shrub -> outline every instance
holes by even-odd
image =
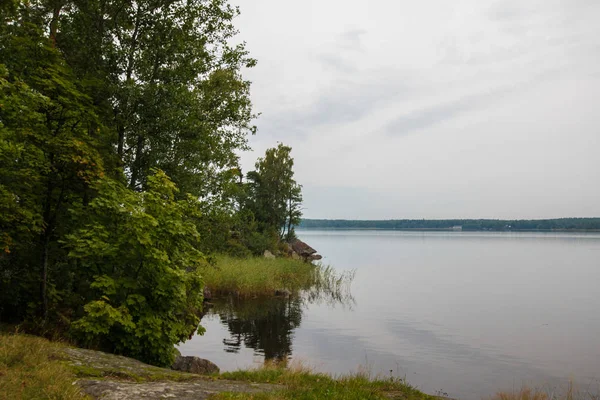
[[[80,262],[80,273],[88,276],[90,284],[83,315],[72,325],[76,336],[86,344],[99,347],[105,350],[133,357],[148,363],[163,366],[171,365],[174,357],[173,345],[187,339],[198,326],[203,297],[203,283],[198,269],[205,261],[203,254],[197,250],[199,238],[193,219],[198,214],[198,203],[192,196],[180,201],[175,200],[176,187],[162,171],[157,171],[149,179],[147,191],[140,193],[132,191],[113,181],[105,180],[99,186],[99,194],[86,209],[76,212],[76,219],[80,220],[82,228],[67,237],[67,247],[71,250],[69,255]]]

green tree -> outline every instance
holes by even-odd
[[[15,310],[23,311],[22,302],[36,305],[35,298],[39,299],[42,321],[47,321],[50,297],[56,298],[58,294],[54,291],[53,278],[62,271],[63,263],[50,270],[50,265],[65,255],[57,246],[57,240],[68,230],[67,211],[70,204],[85,201],[90,182],[103,175],[103,161],[96,147],[103,130],[86,95],[82,93],[68,67],[49,39],[44,36],[42,18],[33,10],[21,4],[17,11],[3,15],[0,31],[0,59],[4,64],[0,69],[0,144],[2,151],[0,170],[0,206],[4,216],[0,219],[4,254],[0,262],[4,278],[3,284],[12,288],[6,294],[14,294],[13,282],[20,287],[19,295],[11,296],[7,305],[22,305]]]
[[[294,227],[301,223],[302,211],[301,207],[302,203],[302,194],[301,192],[302,186],[296,183],[293,183],[290,188],[287,198],[287,209],[286,218],[287,230],[285,234],[286,241],[290,242],[296,238],[295,233]]]
[[[202,281],[196,270],[205,252],[229,251],[246,256],[243,238],[255,233],[258,224],[246,203],[247,194],[239,176],[237,151],[247,149],[247,137],[255,131],[249,93],[250,83],[242,78],[241,70],[256,64],[242,45],[229,45],[237,32],[232,23],[239,11],[224,0],[11,0],[0,2],[0,320],[35,322],[34,331],[72,332],[85,342],[164,366],[173,359],[172,345],[188,337],[197,327],[202,298]]]
[[[231,22],[240,12],[223,0],[144,0],[133,2],[126,0],[90,0],[86,1],[62,1],[59,14],[56,42],[75,72],[86,84],[95,104],[101,106],[106,125],[111,127],[114,148],[132,188],[143,191],[150,170],[155,167],[164,170],[184,193],[206,196],[215,193],[228,171],[239,163],[236,151],[247,149],[247,135],[256,131],[252,123],[254,116],[249,94],[250,83],[242,78],[240,70],[256,65],[242,44],[233,47],[229,44],[237,31]]]
[[[256,170],[248,173],[247,178],[249,182],[249,206],[256,218],[262,225],[264,231],[273,230],[277,232],[280,239],[292,235],[294,225],[299,223],[301,216],[301,186],[295,182],[293,169],[294,161],[291,155],[291,148],[280,143],[277,147],[266,150],[265,156],[258,159],[255,165]]]

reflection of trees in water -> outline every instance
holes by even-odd
[[[216,301],[210,313],[219,315],[222,324],[228,328],[232,337],[223,340],[226,352],[238,353],[243,344],[259,353],[264,354],[265,360],[286,361],[292,352],[293,330],[300,326],[304,310],[311,303],[325,303],[332,307],[338,305],[352,307],[354,300],[350,292],[350,285],[354,277],[354,271],[336,273],[331,267],[323,267],[319,265],[316,269],[312,287],[288,298],[280,298],[240,299],[232,297],[221,301]]]
[[[283,299],[279,298],[263,299],[244,300],[232,299],[223,303],[216,303],[213,312],[218,314],[222,322],[229,330],[231,338],[223,340],[226,352],[238,353],[242,344],[264,355],[265,360],[285,361],[292,352],[292,331],[299,326],[302,318],[302,300],[298,298]]]

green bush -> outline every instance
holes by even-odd
[[[245,239],[245,243],[246,247],[250,250],[252,254],[257,255],[262,255],[266,249],[267,250],[274,252],[277,248],[279,240],[277,233],[269,231],[263,232],[254,231],[249,233]]]
[[[198,269],[205,263],[204,255],[197,250],[199,237],[193,219],[198,213],[198,201],[191,197],[180,201],[175,200],[176,187],[161,170],[149,178],[148,191],[140,193],[132,191],[113,181],[104,180],[98,188],[100,193],[87,208],[76,213],[76,219],[80,220],[82,228],[75,233],[67,236],[67,246],[70,250],[69,256],[79,260],[81,273],[89,276],[91,295],[85,300],[84,315],[73,324],[74,334],[88,345],[96,346],[109,351],[133,357],[151,364],[162,366],[171,366],[174,357],[173,346],[189,337],[198,326],[203,297],[203,283]]]

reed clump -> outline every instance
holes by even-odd
[[[320,291],[335,291],[339,292],[344,289],[345,283],[353,278],[347,274],[337,274],[332,268],[288,258],[279,258],[271,259],[260,257],[237,258],[219,254],[210,265],[205,266],[201,272],[206,286],[210,289],[213,295],[227,295],[231,294],[243,298],[262,296],[271,296],[278,291],[287,291],[293,294],[316,289]]]

